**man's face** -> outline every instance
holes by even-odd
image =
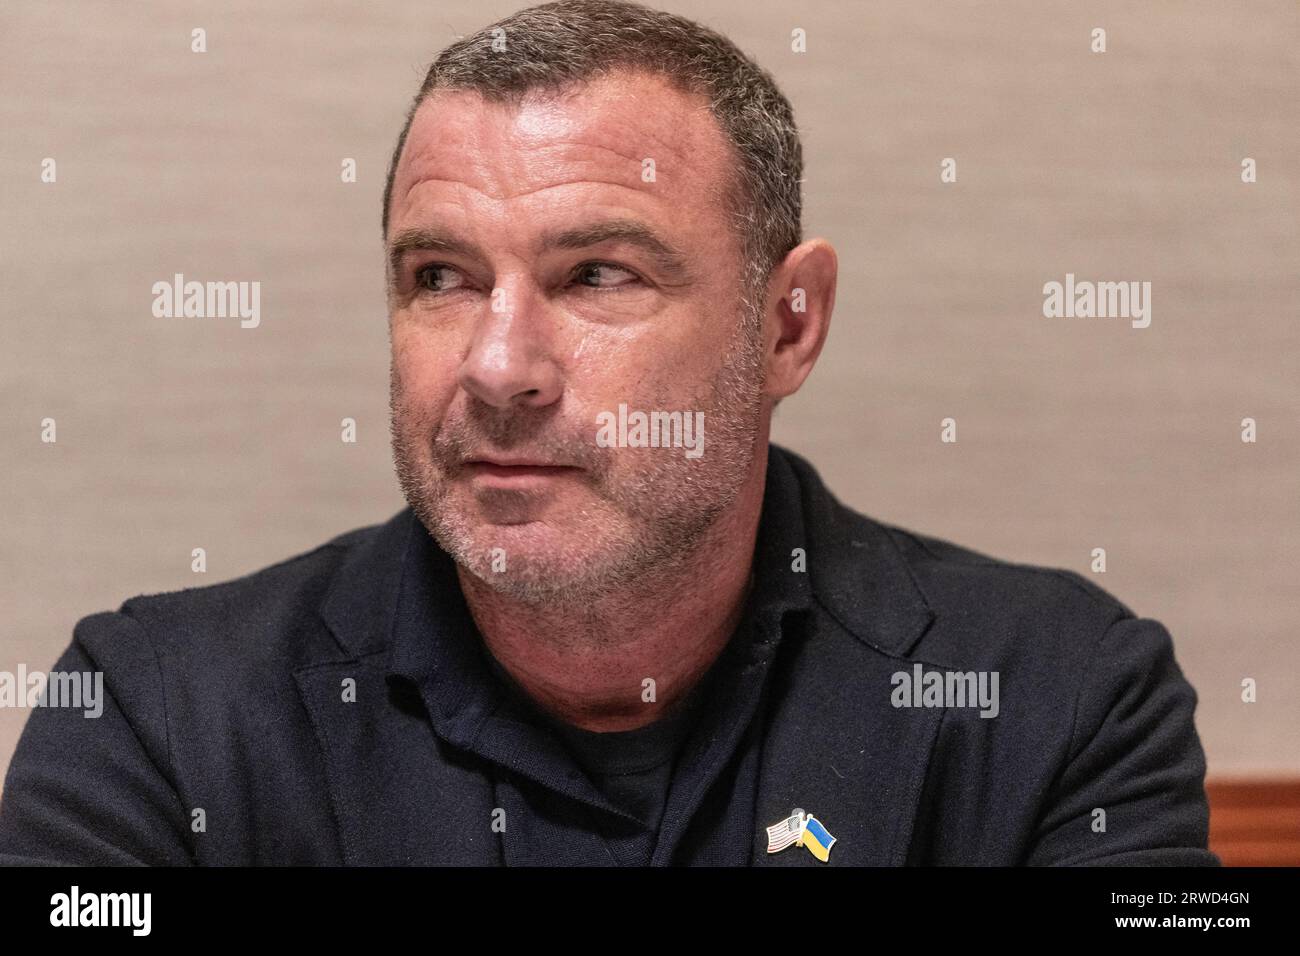
[[[743,319],[740,252],[720,201],[733,159],[703,99],[684,96],[659,77],[619,73],[562,97],[532,98],[516,109],[464,92],[435,93],[416,112],[394,180],[389,225],[393,440],[397,471],[407,500],[444,549],[487,584],[518,599],[587,601],[678,560],[732,503],[750,471],[764,417],[762,344],[756,315]],[[696,424],[703,412],[703,453],[693,458],[685,447],[606,447],[597,436],[622,404],[631,413],[678,412]]]

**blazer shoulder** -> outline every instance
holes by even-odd
[[[88,616],[78,624],[78,639],[92,649],[96,639],[110,639],[122,630],[115,622],[128,617],[146,633],[160,655],[181,658],[200,655],[207,666],[221,659],[223,649],[235,652],[241,660],[265,664],[271,657],[292,656],[305,641],[319,639],[318,609],[341,566],[354,554],[376,541],[387,525],[377,524],[347,531],[312,549],[231,580],[176,591],[137,595],[125,601],[116,612]]]
[[[1057,567],[1016,562],[994,556],[942,539],[892,525],[880,524],[882,528],[916,572],[930,581],[932,586],[957,586],[967,582],[1041,595],[1048,598],[1073,602],[1096,608],[1103,613],[1125,617],[1134,616],[1132,610],[1115,596],[1075,571]]]
[[[1116,623],[1138,617],[1126,604],[1079,573],[1067,569],[1004,560],[949,541],[891,525],[880,525],[906,564],[914,582],[936,619],[918,647],[919,654],[943,661],[975,663],[1011,668],[1013,660],[1038,671],[1074,671],[1100,651],[1103,637]]]
[[[816,583],[818,595],[853,632],[873,632],[886,648],[910,648],[960,661],[1012,653],[1018,648],[1061,646],[1076,648],[1095,646],[1113,623],[1136,615],[1113,595],[1074,571],[1001,559],[943,539],[908,529],[863,513],[836,498],[808,461],[782,448],[781,460],[788,461],[799,481],[809,542],[823,555]],[[888,627],[922,633],[918,641],[884,634]]]

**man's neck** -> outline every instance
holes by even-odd
[[[689,557],[609,599],[582,606],[537,607],[512,600],[458,566],[457,571],[468,606],[491,654],[529,697],[552,716],[584,729],[603,732],[629,730],[652,723],[686,696],[717,659],[741,621],[752,581],[754,552],[765,484],[766,454],[758,454],[749,479],[729,509],[707,531]]]

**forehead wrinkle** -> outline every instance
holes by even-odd
[[[532,152],[570,150],[575,146],[581,149],[592,149],[610,153],[631,164],[635,169],[629,169],[627,182],[621,182],[592,178],[581,178],[546,184],[519,193],[496,195],[472,185],[466,181],[441,177],[415,177],[403,194],[403,199],[409,200],[411,192],[418,186],[431,182],[442,182],[471,189],[494,200],[510,199],[536,192],[549,187],[587,182],[632,188],[641,193],[652,194],[657,190],[642,187],[656,185],[657,183],[645,184],[640,175],[643,161],[646,157],[638,158],[611,146],[574,140],[549,143],[535,148]],[[589,158],[579,158],[570,162],[579,163],[591,163],[596,161]],[[669,149],[670,154],[679,157],[684,155],[675,150]],[[683,164],[682,169],[690,168],[688,164]],[[688,181],[690,177],[682,177]]]
[[[632,140],[639,146],[643,140],[653,144],[653,152],[672,157],[674,161],[685,167],[692,156],[707,155],[717,157],[721,146],[721,154],[725,156],[727,144],[726,138],[716,118],[707,103],[688,103],[687,109],[671,112],[676,119],[668,128],[661,131],[679,141],[675,143],[661,134],[660,124],[647,121],[644,114],[631,114],[610,112],[577,126],[567,138],[558,141],[610,151],[639,164],[645,156],[632,156],[600,143],[591,142],[582,137],[590,136],[597,123],[603,120],[615,126],[612,137],[615,141]]]
[[[620,152],[616,149],[598,144],[578,143],[585,148],[593,148],[612,153],[635,165],[636,172],[629,171],[628,179],[622,182],[596,178],[579,178],[549,183],[519,192],[495,195],[462,180],[439,177],[414,178],[402,194],[402,201],[407,205],[411,205],[413,192],[418,188],[427,184],[440,183],[456,188],[470,190],[495,202],[507,201],[532,195],[548,189],[569,185],[597,185],[629,190],[641,196],[664,197],[669,191],[650,187],[663,185],[662,181],[646,184],[640,176],[641,161]],[[712,198],[717,192],[709,188],[705,177],[684,174],[679,177],[688,191],[703,192],[704,198]],[[725,188],[728,181],[724,168],[718,186]],[[695,169],[688,164],[682,169]],[[671,176],[671,166],[669,179],[679,178]]]
[[[495,202],[525,197],[548,189],[571,185],[598,185],[628,190],[640,196],[654,195],[647,190],[640,189],[626,184],[607,180],[578,179],[555,183],[549,183],[524,192],[498,197],[485,192],[476,187],[460,181],[437,178],[416,180],[407,189],[402,197],[404,204],[411,205],[411,193],[420,186],[432,183],[442,183],[476,192]],[[446,198],[438,202],[450,202]]]

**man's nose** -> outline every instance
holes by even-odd
[[[514,405],[543,407],[559,400],[563,386],[562,374],[553,357],[553,335],[546,307],[526,288],[515,285],[498,287],[476,323],[473,342],[459,370],[459,384],[471,395],[492,406],[505,408]]]

